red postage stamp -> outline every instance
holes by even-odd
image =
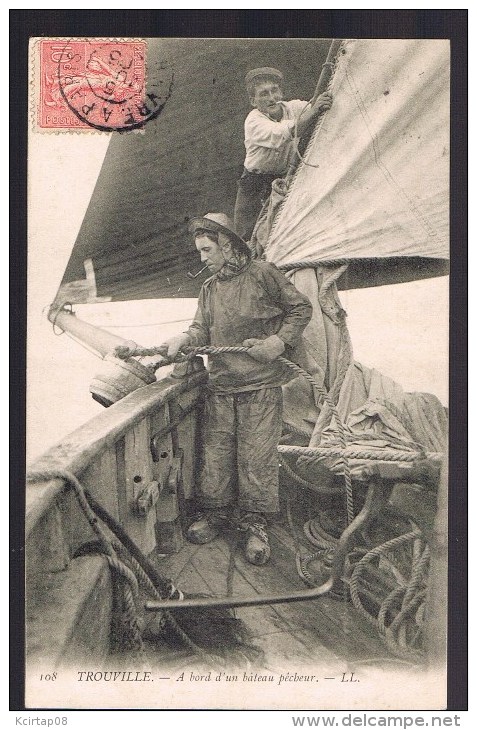
[[[146,88],[146,41],[126,39],[116,40],[88,39],[40,39],[36,84],[35,115],[36,127],[40,130],[83,130],[120,131],[141,128],[150,119],[159,114],[166,100],[163,89]]]

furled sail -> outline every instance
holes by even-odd
[[[279,266],[307,260],[323,261],[344,260],[350,263],[343,289],[409,280],[445,273],[448,256],[449,144],[449,42],[444,40],[355,40],[342,43],[330,87],[334,97],[333,107],[317,125],[295,177],[274,221],[266,247],[266,258]]]

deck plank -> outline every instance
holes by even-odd
[[[338,631],[346,635],[353,634],[355,642],[366,652],[367,650],[388,657],[392,656],[386,649],[374,630],[370,625],[349,602],[338,600],[329,596],[324,596],[314,603],[318,607],[321,613],[326,616],[336,626]],[[270,531],[290,552],[290,557],[292,562],[288,561],[283,566],[284,574],[289,575],[290,570],[296,573],[294,562],[295,543],[291,535],[283,525],[275,524]],[[311,553],[316,549],[304,538],[299,540],[304,553]]]
[[[373,629],[350,603],[324,596],[314,601],[235,609],[237,617],[244,621],[255,643],[265,651],[267,662],[289,662],[292,656],[294,662],[317,662],[331,669],[344,661],[357,661],[376,656],[383,657],[391,656]],[[227,574],[234,537],[226,534],[207,545],[199,546],[186,543],[180,553],[158,559],[157,564],[162,574],[170,577],[183,590],[190,594],[196,592],[219,596],[227,596]],[[242,552],[240,538],[234,554],[235,563],[232,584],[233,596],[277,594],[303,589],[304,585],[296,571],[294,553],[294,541],[283,525],[275,525],[270,528],[271,558],[267,566],[254,566],[246,562]]]
[[[386,650],[379,638],[351,604],[325,596],[310,602],[283,604],[276,604],[274,607],[282,619],[287,622],[290,629],[310,630],[317,647],[323,646],[339,656],[353,659],[364,658],[371,654],[388,655]],[[296,590],[302,590],[304,586],[295,569],[294,555],[277,540],[272,528],[270,532],[270,541],[272,549],[272,556],[269,565],[259,567],[253,566],[246,562],[240,553],[237,557],[237,570],[254,588],[258,594],[281,593]],[[241,609],[243,613],[249,609]]]
[[[258,606],[245,609],[237,609],[236,614],[246,625],[251,637],[276,634],[290,628],[273,606]],[[222,568],[222,574],[220,578],[222,590],[216,589],[216,595],[227,595],[227,576],[230,560],[230,546],[224,540],[214,542],[216,554],[214,565],[207,559],[210,552],[200,551],[195,554],[193,561],[199,573],[204,577],[209,575],[208,582],[213,585],[217,582],[217,568]],[[257,589],[234,569],[232,579],[232,595],[257,595]]]

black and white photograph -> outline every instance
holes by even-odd
[[[221,37],[153,37],[39,34],[28,41],[28,200],[25,575],[25,708],[55,709],[446,710],[448,677],[448,497],[451,43],[449,38]]]

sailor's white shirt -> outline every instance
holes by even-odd
[[[275,121],[257,109],[253,109],[246,118],[244,126],[244,141],[246,152],[244,166],[249,172],[270,173],[281,173],[286,170],[293,150],[293,140],[296,122],[308,102],[297,99],[280,103],[283,110],[283,115],[281,121]]]

